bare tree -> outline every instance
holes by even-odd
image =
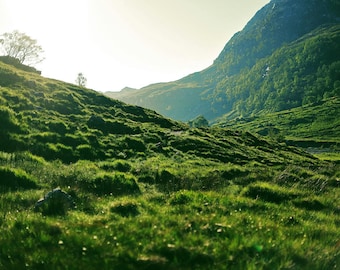
[[[42,47],[37,44],[37,41],[25,34],[17,31],[13,31],[12,33],[4,33],[0,38],[0,42],[2,49],[6,56],[9,56],[17,59],[22,64],[30,65],[34,65],[39,63],[45,59],[41,56],[43,52]]]
[[[83,73],[78,73],[78,75],[76,79],[77,86],[78,85],[81,87],[85,87],[87,82],[87,80],[85,76],[84,77]]]

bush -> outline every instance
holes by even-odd
[[[13,169],[5,167],[0,167],[0,189],[3,191],[11,191],[23,189],[33,189],[38,187],[36,180],[25,172],[19,169]]]

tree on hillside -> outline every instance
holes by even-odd
[[[45,59],[41,56],[43,51],[41,46],[36,43],[38,42],[25,34],[17,31],[13,31],[12,33],[5,33],[0,36],[0,42],[2,51],[4,52],[6,56],[12,57],[18,60],[20,64],[33,65],[38,64]]]
[[[208,121],[204,116],[200,115],[198,116],[194,119],[188,122],[189,126],[192,127],[200,128],[203,127],[207,127],[209,126],[209,122]]]
[[[84,77],[83,73],[78,73],[78,75],[76,79],[76,81],[77,85],[81,87],[85,87],[87,82],[87,80],[85,76]]]

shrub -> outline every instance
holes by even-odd
[[[38,187],[38,186],[35,179],[22,170],[20,169],[13,169],[5,167],[0,167],[0,187],[2,191],[10,191],[22,189],[33,189]]]

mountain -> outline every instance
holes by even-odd
[[[297,148],[244,131],[216,127],[206,128],[191,128],[186,124],[166,118],[153,111],[111,99],[95,91],[67,83],[42,77],[38,71],[21,66],[0,62],[0,228],[0,269],[7,269],[256,269],[335,269],[339,263],[339,171],[339,163],[321,160]],[[198,117],[191,126],[203,126],[207,123],[203,117]]]
[[[262,112],[273,112],[297,107],[307,103],[318,102],[324,97],[339,96],[339,37],[340,7],[338,1],[330,0],[295,1],[291,0],[273,0],[260,10],[259,10],[243,29],[232,37],[212,65],[204,70],[190,75],[174,82],[154,84],[140,89],[127,92],[108,92],[107,95],[129,103],[152,109],[173,119],[184,121],[192,120],[200,114],[210,121],[214,121],[222,116],[232,119],[239,116],[245,116]]]

